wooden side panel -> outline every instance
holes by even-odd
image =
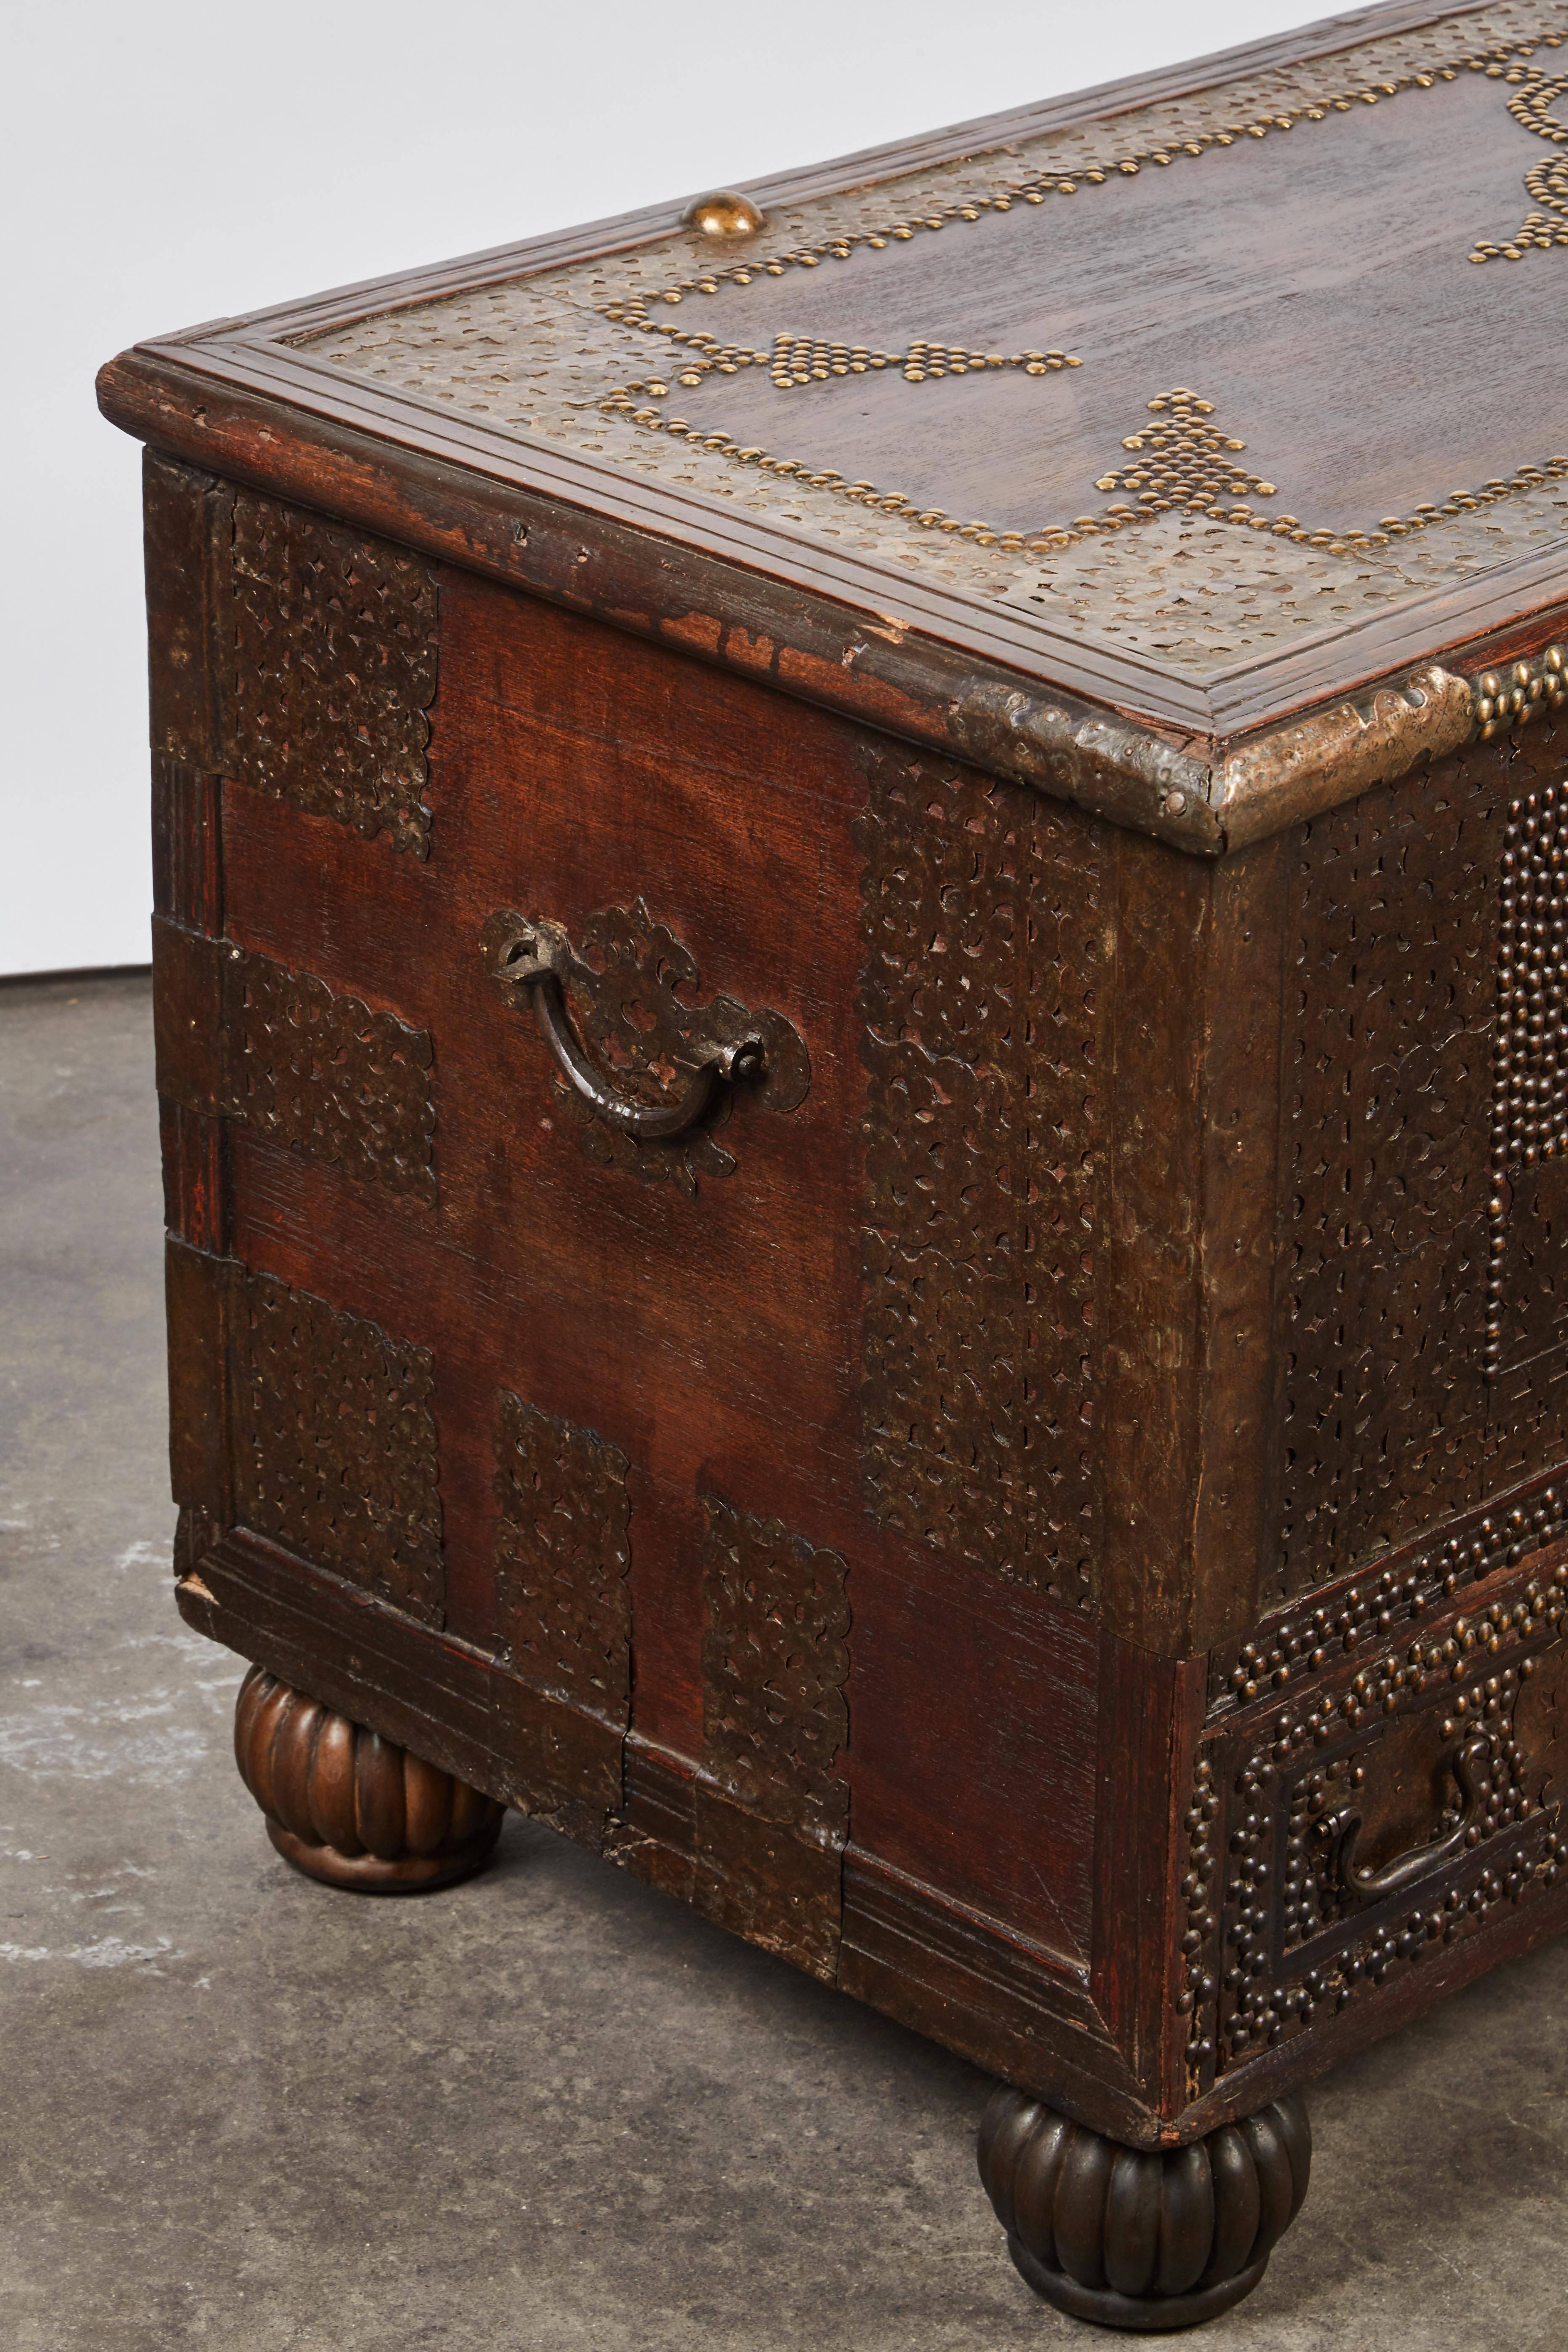
[[[844,1932],[839,1977],[841,1989],[970,2058],[975,2064],[1047,2098],[1053,2105],[1131,2143],[1151,2144],[1162,2129],[1119,2049],[1108,2037],[1079,1972],[997,1927],[995,1922],[905,1877],[884,1863],[852,1847],[846,1857]]]
[[[233,1514],[230,1456],[232,1408],[232,1262],[212,1256],[171,1234],[166,1244],[165,1284],[170,1347],[169,1360],[171,1476],[174,1498],[181,1507],[205,1511],[216,1526],[228,1525]]]
[[[1203,1096],[1202,1003],[1213,916],[1209,872],[1133,835],[1118,837],[1117,978],[1110,1078],[1108,1276],[1099,1296],[1107,1324],[1102,1450],[1105,1487],[1102,1595],[1106,1626],[1131,1642],[1165,1655],[1181,1654],[1192,1640],[1193,1553],[1200,1438],[1202,1171],[1198,1134]]]
[[[143,461],[143,512],[148,622],[154,919],[153,929],[154,1030],[168,1247],[166,1264],[173,1493],[182,1507],[182,1554],[200,1552],[232,1514],[229,1165],[224,1128],[216,1116],[224,1058],[219,939],[225,924],[221,826],[228,652],[228,554],[234,493],[213,477],[147,450]]]
[[[223,964],[218,942],[158,917],[153,926],[153,972],[156,1083],[161,1097],[212,1118],[219,1114],[226,1096]]]
[[[431,856],[422,864],[240,785],[228,791],[229,934],[239,943],[371,998],[389,999],[430,1034],[440,1211],[415,1237],[403,1210],[319,1178],[296,1153],[264,1152],[236,1130],[243,1249],[289,1276],[286,1255],[346,1285],[406,1292],[403,1328],[428,1332],[452,1405],[444,1441],[453,1620],[477,1639],[490,1633],[494,1513],[489,1438],[498,1388],[619,1448],[632,1466],[632,1610],[639,1634],[638,1723],[649,1737],[697,1753],[701,1726],[699,1484],[821,1542],[858,1502],[852,1425],[858,1340],[854,1230],[860,1082],[853,1003],[858,863],[849,828],[863,791],[852,730],[762,692],[456,577],[443,583],[442,670],[430,754]],[[703,998],[718,990],[781,1010],[810,1044],[812,1090],[796,1111],[773,1115],[742,1097],[717,1134],[738,1165],[691,1193],[588,1157],[533,1021],[496,996],[479,950],[485,919],[509,906],[559,919],[578,938],[589,915],[641,898],[692,953]]]
[[[1223,862],[1211,877],[1212,928],[1204,977],[1204,1056],[1199,1111],[1203,1205],[1200,1244],[1202,1297],[1197,1486],[1194,1509],[1193,1612],[1186,1648],[1203,1651],[1256,1621],[1267,1538],[1269,1465],[1258,1434],[1268,1423],[1275,1388],[1272,1320],[1278,1220],[1278,1114],[1288,852],[1275,840]]]
[[[911,1879],[923,1879],[1068,1961],[1087,1961],[1092,1927],[1091,1838],[1095,1808],[1098,1633],[1075,1612],[907,1547],[859,1560],[850,1584],[854,1609],[853,1735],[849,1760],[854,1843]]]
[[[221,840],[221,779],[154,750],[153,759],[153,913],[194,930],[216,936],[221,933],[223,919]]]
[[[229,1191],[226,1130],[221,1122],[165,1099],[159,1102],[165,1222],[168,1232],[204,1252],[221,1256],[228,1255],[230,1235]]]
[[[230,550],[235,494],[230,485],[148,449],[143,456],[144,546],[147,588],[152,748],[156,754],[209,775],[230,769],[228,709],[233,637]]]
[[[1289,839],[1281,1098],[1279,1278],[1273,1349],[1280,1387],[1266,1440],[1276,1487],[1261,1603],[1273,1609],[1332,1585],[1568,1457],[1568,1349],[1563,1339],[1568,1250],[1557,1164],[1568,1122],[1562,993],[1560,810],[1568,782],[1568,719],[1549,711],[1518,739],[1475,744],[1438,767],[1316,820]]]
[[[733,1924],[826,1970],[837,1941],[839,1831],[784,1837],[730,1819],[736,1797],[705,1758],[704,1558],[710,1496],[843,1561],[852,1620],[843,1772],[852,1835],[893,1847],[897,1867],[1059,1954],[1088,1950],[1095,1667],[1093,1633],[1078,1612],[998,1577],[995,1566],[912,1545],[867,1509],[860,1446],[861,892],[867,746],[854,729],[759,688],[454,574],[441,576],[441,685],[431,712],[429,857],[420,862],[239,782],[225,789],[228,935],[241,949],[398,1012],[427,1035],[438,1198],[432,1212],[235,1124],[236,1251],[252,1267],[429,1348],[439,1454],[447,1625],[483,1648],[495,1643],[499,1515],[492,1434],[502,1391],[626,1458],[633,1755],[674,1755],[693,1770],[689,1864],[627,1822],[607,1832],[734,1912]],[[557,919],[579,940],[592,916],[642,899],[696,962],[695,1001],[719,991],[780,1012],[809,1048],[811,1090],[788,1112],[740,1096],[712,1138],[735,1161],[728,1175],[700,1167],[695,1186],[587,1153],[538,1030],[488,980],[479,933],[500,908]],[[955,1831],[946,1776],[960,1768],[974,1781],[973,1817]],[[1020,1807],[1033,1825],[1016,1853]]]
[[[1094,1833],[1095,1928],[1089,1987],[1097,2011],[1146,2095],[1166,2113],[1179,2113],[1180,2095],[1167,2106],[1180,2065],[1171,2048],[1179,2029],[1180,1937],[1187,1926],[1176,1884],[1188,1850],[1174,1816],[1186,1797],[1192,1752],[1203,1720],[1204,1662],[1177,1664],[1107,1635],[1101,1651],[1099,1736],[1096,1760],[1098,1800]]]

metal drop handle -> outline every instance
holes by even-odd
[[[1484,1737],[1458,1741],[1443,1761],[1452,1772],[1465,1801],[1460,1819],[1449,1834],[1440,1841],[1413,1849],[1376,1870],[1358,1869],[1353,1861],[1364,1818],[1359,1811],[1346,1810],[1323,1822],[1323,1831],[1334,1840],[1337,1874],[1342,1890],[1358,1903],[1368,1904],[1405,1890],[1464,1853],[1470,1831],[1482,1810],[1479,1771],[1489,1761],[1489,1748]]]
[[[497,980],[531,992],[536,1022],[568,1082],[601,1121],[641,1140],[671,1139],[696,1127],[710,1111],[721,1084],[760,1080],[766,1073],[765,1049],[761,1036],[693,1044],[687,1059],[691,1082],[679,1100],[657,1105],[621,1091],[611,1078],[595,1066],[574,1027],[562,982],[574,962],[569,939],[562,926],[546,919],[521,921],[495,950],[491,966]]]

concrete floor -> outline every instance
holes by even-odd
[[[240,1662],[182,1629],[169,1591],[155,1124],[146,982],[121,979],[0,989],[0,2341],[12,2352],[280,2351],[449,2352],[994,2352],[1106,2340],[1039,2305],[1014,2273],[973,2171],[973,2132],[989,2086],[973,2069],[768,1958],[516,1816],[489,1875],[422,1902],[366,1902],[314,1887],[277,1861],[232,1765],[227,1735]],[[1560,2352],[1568,2340],[1568,1942],[1516,1962],[1320,2085],[1312,2101],[1317,2164],[1310,2203],[1254,2298],[1209,2331],[1230,2352]]]

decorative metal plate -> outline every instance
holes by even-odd
[[[433,1361],[429,1349],[389,1339],[381,1328],[266,1274],[247,1273],[240,1288],[236,1497],[240,1522],[337,1572],[426,1622],[442,1623],[445,1586],[436,1428],[432,1414]]]
[[[427,711],[437,690],[437,590],[417,556],[265,498],[242,493],[235,499],[233,556],[236,631],[234,674],[233,769],[239,779],[311,814],[329,816],[370,838],[387,831],[395,845],[424,857],[428,848],[429,814],[421,798],[426,782]]]
[[[479,945],[493,982],[508,1003],[529,1003],[563,1074],[556,1081],[556,1097],[584,1128],[583,1145],[589,1158],[628,1169],[645,1181],[670,1181],[694,1194],[700,1176],[728,1177],[737,1163],[711,1132],[730,1113],[731,1087],[743,1087],[763,1108],[784,1112],[796,1108],[810,1088],[810,1061],[805,1043],[784,1016],[772,1010],[752,1011],[727,995],[693,1003],[700,982],[696,960],[665,923],[654,921],[640,897],[629,910],[616,906],[587,918],[576,949],[560,923],[501,909],[486,920]]]
[[[756,1518],[704,1495],[702,1665],[705,1769],[742,1807],[763,1819],[793,1826],[818,1841],[841,1844],[848,1828],[848,1789],[831,1767],[848,1741],[849,1610],[845,1590],[846,1564],[837,1552],[816,1549],[778,1521]]]
[[[267,1138],[373,1178],[388,1188],[433,1202],[437,1188],[431,1160],[436,1115],[429,1085],[434,1049],[428,1034],[332,989],[315,974],[293,971],[269,957],[235,948],[223,948],[226,1092],[218,1106],[227,1115],[244,1119]]]
[[[1554,711],[1517,745],[1504,738],[1471,747],[1436,773],[1373,792],[1304,828],[1290,917],[1281,1135],[1283,1257],[1275,1345],[1283,1380],[1277,1455],[1279,1534],[1264,1598],[1275,1607],[1359,1570],[1376,1575],[1382,1556],[1568,1458],[1568,1171],[1563,1158],[1565,1042],[1558,830],[1568,729]]]
[[[1016,786],[967,772],[952,775],[889,751],[870,765],[871,801],[863,823],[864,1053],[868,1071],[864,1260],[867,1292],[862,1424],[870,1506],[900,1531],[1077,1603],[1092,1600],[1098,1524],[1091,1413],[1098,1375],[1092,1333],[1095,1165],[1101,1137],[1096,1072],[1102,921],[1101,840],[1094,826]]]
[[[497,1501],[497,1624],[504,1662],[511,1672],[542,1693],[624,1726],[627,1718],[630,1686],[629,1511],[626,1456],[594,1434],[555,1419],[502,1391],[495,1435]]]

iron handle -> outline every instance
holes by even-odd
[[[574,951],[565,928],[549,919],[530,919],[509,913],[492,917],[485,928],[484,945],[492,977],[506,994],[530,993],[537,1024],[566,1080],[598,1120],[640,1141],[671,1140],[697,1128],[712,1109],[721,1085],[765,1081],[770,1074],[763,1035],[749,1032],[689,1041],[677,1066],[689,1072],[689,1083],[678,1100],[658,1104],[625,1092],[594,1063],[574,1028],[563,983],[576,968]]]
[[[1359,1811],[1346,1810],[1323,1822],[1323,1830],[1334,1842],[1336,1873],[1342,1892],[1358,1903],[1369,1904],[1405,1891],[1462,1854],[1481,1808],[1479,1771],[1489,1760],[1489,1749],[1484,1737],[1458,1741],[1444,1761],[1452,1772],[1465,1801],[1459,1822],[1444,1840],[1410,1850],[1377,1870],[1357,1869],[1353,1857],[1364,1819]]]

